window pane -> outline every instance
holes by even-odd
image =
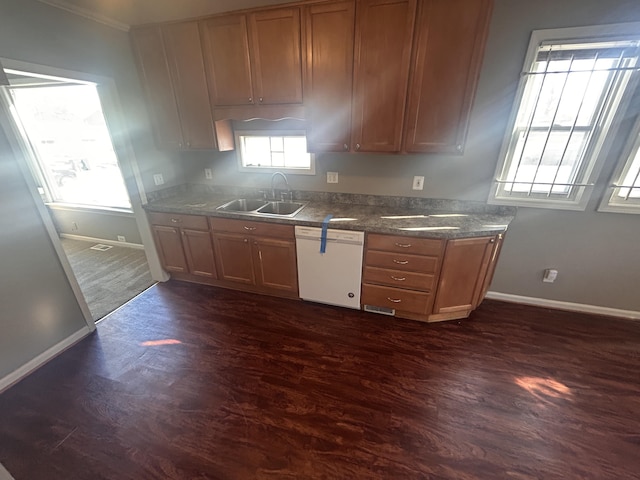
[[[243,166],[271,166],[270,143],[269,137],[263,136],[246,136],[241,137],[244,147],[242,151]]]
[[[50,87],[15,88],[11,90],[18,116],[37,155],[37,159],[54,201],[86,205],[131,208],[128,196],[106,125],[96,88],[92,85],[62,85]]]
[[[267,136],[256,134],[243,134],[238,137],[242,147],[239,152],[241,156],[241,166],[254,168],[306,170],[311,171],[311,156],[307,151],[307,144],[305,135],[281,135]]]

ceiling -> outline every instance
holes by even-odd
[[[44,3],[122,30],[128,30],[129,26],[190,18],[228,11],[284,3],[291,0],[37,0]]]

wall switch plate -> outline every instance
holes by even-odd
[[[77,231],[78,230],[78,226],[77,222],[73,221],[75,222],[72,222],[72,226],[71,230],[73,231]]]
[[[548,283],[553,283],[556,279],[558,274],[558,270],[554,269],[548,269],[544,270],[543,278],[543,282]]]
[[[120,242],[126,242],[126,237],[122,235],[117,235],[117,240]]]
[[[413,190],[423,190],[424,186],[424,176],[414,176],[413,183]]]
[[[209,180],[213,178],[212,171],[212,169],[210,168],[205,168],[204,171],[205,175],[205,179],[209,179]]]
[[[338,182],[338,172],[327,172],[327,183],[333,183],[337,184]]]
[[[154,180],[155,185],[158,186],[164,184],[163,174],[154,174],[153,178]]]

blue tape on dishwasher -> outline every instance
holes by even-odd
[[[326,252],[327,237],[327,233],[329,224],[330,221],[333,216],[332,214],[328,214],[323,221],[322,225],[321,242],[320,249],[320,253],[323,254]]]

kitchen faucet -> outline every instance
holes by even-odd
[[[276,191],[275,186],[276,176],[281,176],[284,181],[286,185],[287,191],[287,196],[290,202],[292,199],[292,193],[290,185],[287,178],[285,174],[279,171],[276,172],[271,175],[271,195],[274,200],[277,200],[276,195]],[[284,192],[280,199],[284,201]]]

